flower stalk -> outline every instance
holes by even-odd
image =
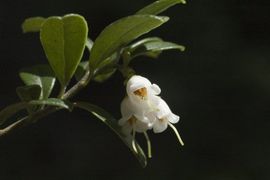
[[[147,133],[148,132],[144,132],[144,136],[146,140],[147,144],[148,154],[148,158],[152,158],[152,153],[151,142],[149,137]]]

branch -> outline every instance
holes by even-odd
[[[37,112],[30,116],[23,117],[23,118],[13,123],[7,127],[3,129],[0,130],[0,138],[1,138],[23,127],[34,122],[35,122],[40,119],[58,110],[60,110],[60,108],[54,107],[49,107],[45,109]]]
[[[43,110],[41,110],[31,115],[24,117],[21,119],[13,123],[7,127],[3,129],[0,129],[0,138],[1,138],[11,133],[16,130],[21,128],[31,123],[33,123],[45,116],[46,116],[52,113],[61,109],[62,108],[56,107],[48,107]],[[92,73],[88,70],[79,82],[76,84],[63,95],[62,96],[61,98],[65,100],[71,98],[75,95],[82,89],[86,86],[87,86],[91,79],[92,75]]]
[[[5,128],[0,130],[0,136],[1,138],[8,134],[9,134],[15,130],[16,129],[18,129],[25,126],[27,123],[28,116],[25,117],[19,120]]]
[[[70,89],[62,96],[62,99],[67,99],[71,98],[75,95],[82,89],[87,86],[91,79],[92,75],[88,69],[85,74],[80,81],[76,84]]]

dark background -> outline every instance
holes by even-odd
[[[186,144],[183,148],[179,146],[175,137],[171,130],[156,135],[150,134],[153,146],[153,157],[146,168],[142,169],[137,161],[130,152],[110,129],[87,113],[76,109],[74,113],[60,112],[50,116],[5,138],[0,140],[0,179],[103,179],[172,179],[195,180],[270,180],[270,108],[270,44],[270,1],[226,0],[194,0],[185,5],[177,6],[162,14],[170,16],[171,20],[159,29],[150,34],[157,35],[167,40],[176,42],[187,47],[186,52],[182,53],[175,51],[166,52],[157,60],[142,58],[135,60],[134,67],[138,73],[147,77],[153,82],[159,84],[162,89],[162,96],[168,103],[173,111],[181,116],[181,122],[176,125]],[[0,108],[19,100],[15,93],[15,87],[22,85],[17,74],[18,70],[22,67],[46,62],[37,34],[22,34],[20,26],[25,18],[33,16],[42,16],[61,15],[72,12],[84,15],[88,22],[90,30],[89,35],[93,40],[105,26],[117,19],[131,14],[152,1],[140,0],[78,0],[74,1],[60,0],[48,0],[44,1],[30,0],[0,0],[0,84]],[[117,74],[104,84],[93,83],[75,99],[85,100],[98,104],[120,119],[119,105],[124,95],[124,89],[121,75]],[[138,139],[144,144],[143,139]]]

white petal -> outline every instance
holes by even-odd
[[[158,107],[161,101],[160,99],[162,99],[158,96],[153,95],[149,97],[148,102],[148,103],[153,109],[158,110]]]
[[[158,120],[154,123],[153,128],[154,133],[160,133],[166,130],[168,126],[168,122],[164,119],[165,120],[160,121],[162,120]]]
[[[143,114],[134,114],[134,115],[138,121],[145,123],[149,123],[149,119]]]
[[[170,113],[171,115],[171,111],[169,107],[165,101],[164,101],[161,97],[158,105],[158,109],[157,116],[160,120],[161,119],[169,115]]]
[[[120,106],[122,117],[128,117],[132,115],[132,108],[129,100],[128,97],[125,97],[121,103],[121,108]]]
[[[154,112],[148,112],[150,113],[146,113],[145,115],[148,119],[148,124],[149,128],[152,128],[153,124],[157,121],[156,113]]]
[[[145,78],[141,76],[135,75],[131,77],[127,83],[127,88],[126,86],[127,93],[128,95],[133,94],[133,92],[141,88],[146,87],[146,88],[150,86],[151,86],[151,82],[146,78]]]
[[[149,87],[152,89],[154,95],[159,95],[161,92],[161,90],[159,86],[155,84],[153,84]]]
[[[178,122],[179,122],[180,118],[180,117],[172,113],[168,116],[167,117],[168,121],[174,124]]]
[[[135,130],[136,131],[141,133],[144,132],[149,129],[149,128],[148,124],[140,121],[136,121],[134,128]]]
[[[125,98],[124,99],[121,104],[121,111],[122,117],[131,117],[133,115],[137,115],[139,117],[143,117],[144,111],[145,109],[146,111],[147,107],[144,107],[143,104],[141,104],[133,103],[131,99],[127,97]]]

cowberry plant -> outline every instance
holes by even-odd
[[[2,138],[20,128],[36,122],[42,118],[57,111],[68,109],[71,113],[74,108],[81,108],[91,113],[98,119],[111,128],[130,149],[143,167],[147,166],[147,158],[144,152],[135,139],[135,133],[144,133],[148,146],[148,157],[151,158],[151,143],[146,131],[153,129],[154,133],[159,133],[164,131],[168,126],[172,128],[176,134],[179,141],[183,146],[182,139],[173,124],[179,122],[179,116],[173,114],[165,101],[158,96],[161,91],[158,85],[152,83],[146,78],[136,75],[135,70],[131,67],[130,62],[134,59],[140,56],[146,56],[150,58],[156,58],[165,50],[176,49],[184,52],[184,46],[165,41],[158,37],[150,37],[138,40],[140,36],[144,35],[168,21],[169,17],[158,15],[172,6],[179,4],[185,4],[185,0],[159,0],[138,11],[134,14],[120,19],[112,23],[105,28],[93,42],[88,35],[88,28],[87,21],[80,14],[69,14],[62,16],[52,16],[47,18],[41,17],[32,17],[25,20],[22,25],[23,32],[26,33],[34,32],[39,33],[41,43],[49,64],[36,65],[31,67],[24,68],[18,73],[24,85],[16,89],[17,94],[22,101],[5,107],[0,113],[0,137]],[[77,101],[73,102],[73,97],[89,84],[90,81],[96,81],[101,83],[109,79],[116,71],[120,71],[124,78],[123,82],[126,86],[127,94],[121,104],[121,110],[122,118],[115,118],[109,113],[102,108],[88,102]],[[51,93],[57,82],[59,85],[59,92],[54,98]],[[90,56],[87,61],[82,61],[83,55],[85,51],[89,51]],[[76,82],[70,81],[74,77],[76,78]]]

